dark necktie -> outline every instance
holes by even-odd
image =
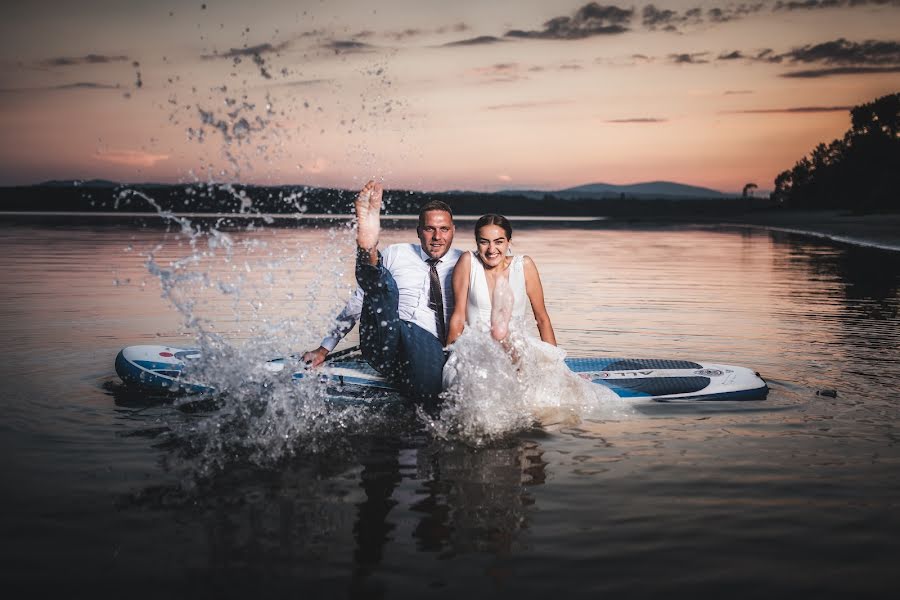
[[[426,261],[430,266],[430,283],[429,306],[435,313],[435,319],[437,335],[442,345],[446,343],[446,331],[444,319],[444,313],[443,302],[440,279],[437,271],[436,266],[440,259],[431,258]]]

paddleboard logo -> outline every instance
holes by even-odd
[[[701,369],[696,371],[695,370],[695,375],[701,376],[712,377],[716,377],[724,375],[723,371],[716,369]]]
[[[600,378],[614,378],[618,379],[633,378],[647,377],[651,376],[654,372],[653,370],[644,370],[642,371],[611,371],[613,372],[606,371],[598,373]]]

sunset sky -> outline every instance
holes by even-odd
[[[738,192],[748,181],[770,190],[774,177],[818,144],[839,137],[849,127],[849,107],[900,90],[900,1],[833,0],[785,2],[709,3],[696,0],[630,4],[586,3],[582,0],[390,0],[284,0],[181,2],[121,0],[35,1],[4,8],[0,69],[0,185],[29,184],[51,179],[111,179],[124,182],[224,181],[354,187],[373,175],[383,177],[387,187],[427,190],[559,189],[592,182],[629,183],[662,179]]]

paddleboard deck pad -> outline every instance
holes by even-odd
[[[647,400],[662,402],[691,401],[739,401],[764,399],[768,392],[767,384],[757,373],[745,367],[679,360],[619,358],[566,358],[565,362],[573,372],[595,384],[606,386],[622,399]],[[200,350],[155,345],[128,346],[118,353],[114,364],[117,374],[127,385],[159,392],[186,394],[216,392],[212,387],[190,379],[190,363],[201,358]],[[361,390],[372,389],[396,391],[393,385],[357,356],[330,361],[315,369],[303,369],[291,374],[293,379],[315,376],[342,390],[357,388]],[[261,363],[266,372],[276,373],[299,366],[295,359],[279,358]]]

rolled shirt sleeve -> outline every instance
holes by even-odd
[[[358,287],[347,303],[344,308],[335,319],[334,327],[331,329],[323,340],[321,346],[330,352],[334,349],[337,345],[353,328],[359,319],[362,309],[364,293],[362,289]]]

